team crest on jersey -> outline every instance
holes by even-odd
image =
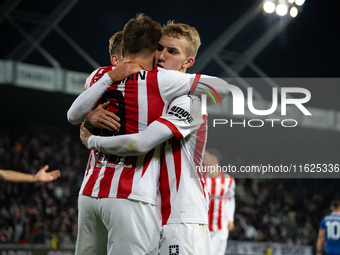
[[[190,123],[194,120],[192,116],[187,111],[182,108],[177,106],[173,106],[168,113],[173,115],[180,119],[184,119],[189,123]]]

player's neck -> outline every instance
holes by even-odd
[[[131,60],[132,63],[134,63],[138,64],[143,67],[143,69],[147,70],[148,71],[152,71],[154,68],[154,54],[147,56],[143,55],[139,55],[135,54],[134,55],[130,55],[126,58],[129,60]]]

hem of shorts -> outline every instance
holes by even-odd
[[[106,196],[104,197],[94,196],[90,194],[83,193],[79,193],[79,195],[82,195],[95,198],[106,198],[121,199],[125,199],[134,200],[140,202],[148,203],[156,206],[157,205],[156,201],[154,201],[143,198],[136,196],[130,196],[126,198],[119,197],[115,196]]]

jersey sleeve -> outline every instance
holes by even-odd
[[[89,87],[93,85],[94,81],[94,78],[99,71],[101,69],[99,68],[95,70],[86,78],[84,85],[84,88],[85,90],[89,88]]]
[[[93,71],[87,79],[85,80],[84,87],[85,90],[92,86],[92,85],[100,79],[103,75],[111,70],[113,70],[115,66],[113,65],[109,65],[111,66],[101,67]]]
[[[231,182],[228,190],[227,196],[228,198],[235,197],[235,190],[236,186],[235,179],[232,177],[230,177]]]
[[[180,96],[189,94],[191,86],[190,82],[194,80],[195,75],[182,73],[177,71],[170,70],[166,70],[161,68],[158,68],[157,80],[160,93],[163,100],[166,104],[169,103],[175,98]]]
[[[184,138],[194,131],[198,130],[200,126],[203,122],[201,111],[201,103],[200,98],[195,96],[186,95],[177,98],[172,101],[168,109],[167,113],[161,116],[157,121],[162,123],[169,127],[177,138],[180,139]]]
[[[97,102],[105,91],[111,86],[112,82],[107,72],[101,79],[92,86],[80,94],[72,104],[67,113],[67,118],[70,123],[77,125],[81,123],[84,119],[87,113],[95,106]]]
[[[105,154],[112,154],[120,156],[132,156],[145,154],[153,148],[169,139],[174,135],[171,129],[161,123],[157,121],[153,121],[146,129],[139,133],[107,137],[107,136],[102,137],[100,136],[91,136],[88,140],[88,148],[92,150],[96,150],[101,152]]]
[[[235,197],[231,197],[233,198],[227,198],[226,202],[226,206],[227,218],[228,220],[234,222],[235,206]]]
[[[222,79],[215,77],[206,75],[194,74],[187,74],[176,71],[159,68],[158,75],[158,80],[160,92],[162,96],[164,102],[168,103],[174,98],[182,95],[189,94],[200,96],[204,94],[209,95],[208,100],[209,105],[217,103],[221,103],[222,99],[230,92],[229,88],[234,86],[229,84]]]
[[[320,229],[326,229],[325,220],[325,218],[323,218],[320,224],[319,230]]]

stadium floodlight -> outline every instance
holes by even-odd
[[[294,18],[298,15],[298,10],[295,6],[291,8],[290,11],[290,15],[293,19]]]
[[[271,1],[266,1],[263,6],[264,11],[267,13],[273,13],[275,10],[275,4]]]
[[[281,16],[285,16],[289,11],[290,17],[295,18],[301,10],[302,6],[305,2],[305,0],[263,0],[263,10],[267,13],[271,13],[269,14],[276,12],[277,15]]]
[[[284,16],[288,13],[288,9],[287,5],[283,4],[279,4],[276,8],[276,13],[280,16]]]
[[[296,0],[295,3],[296,5],[301,6],[304,4],[305,0]]]

